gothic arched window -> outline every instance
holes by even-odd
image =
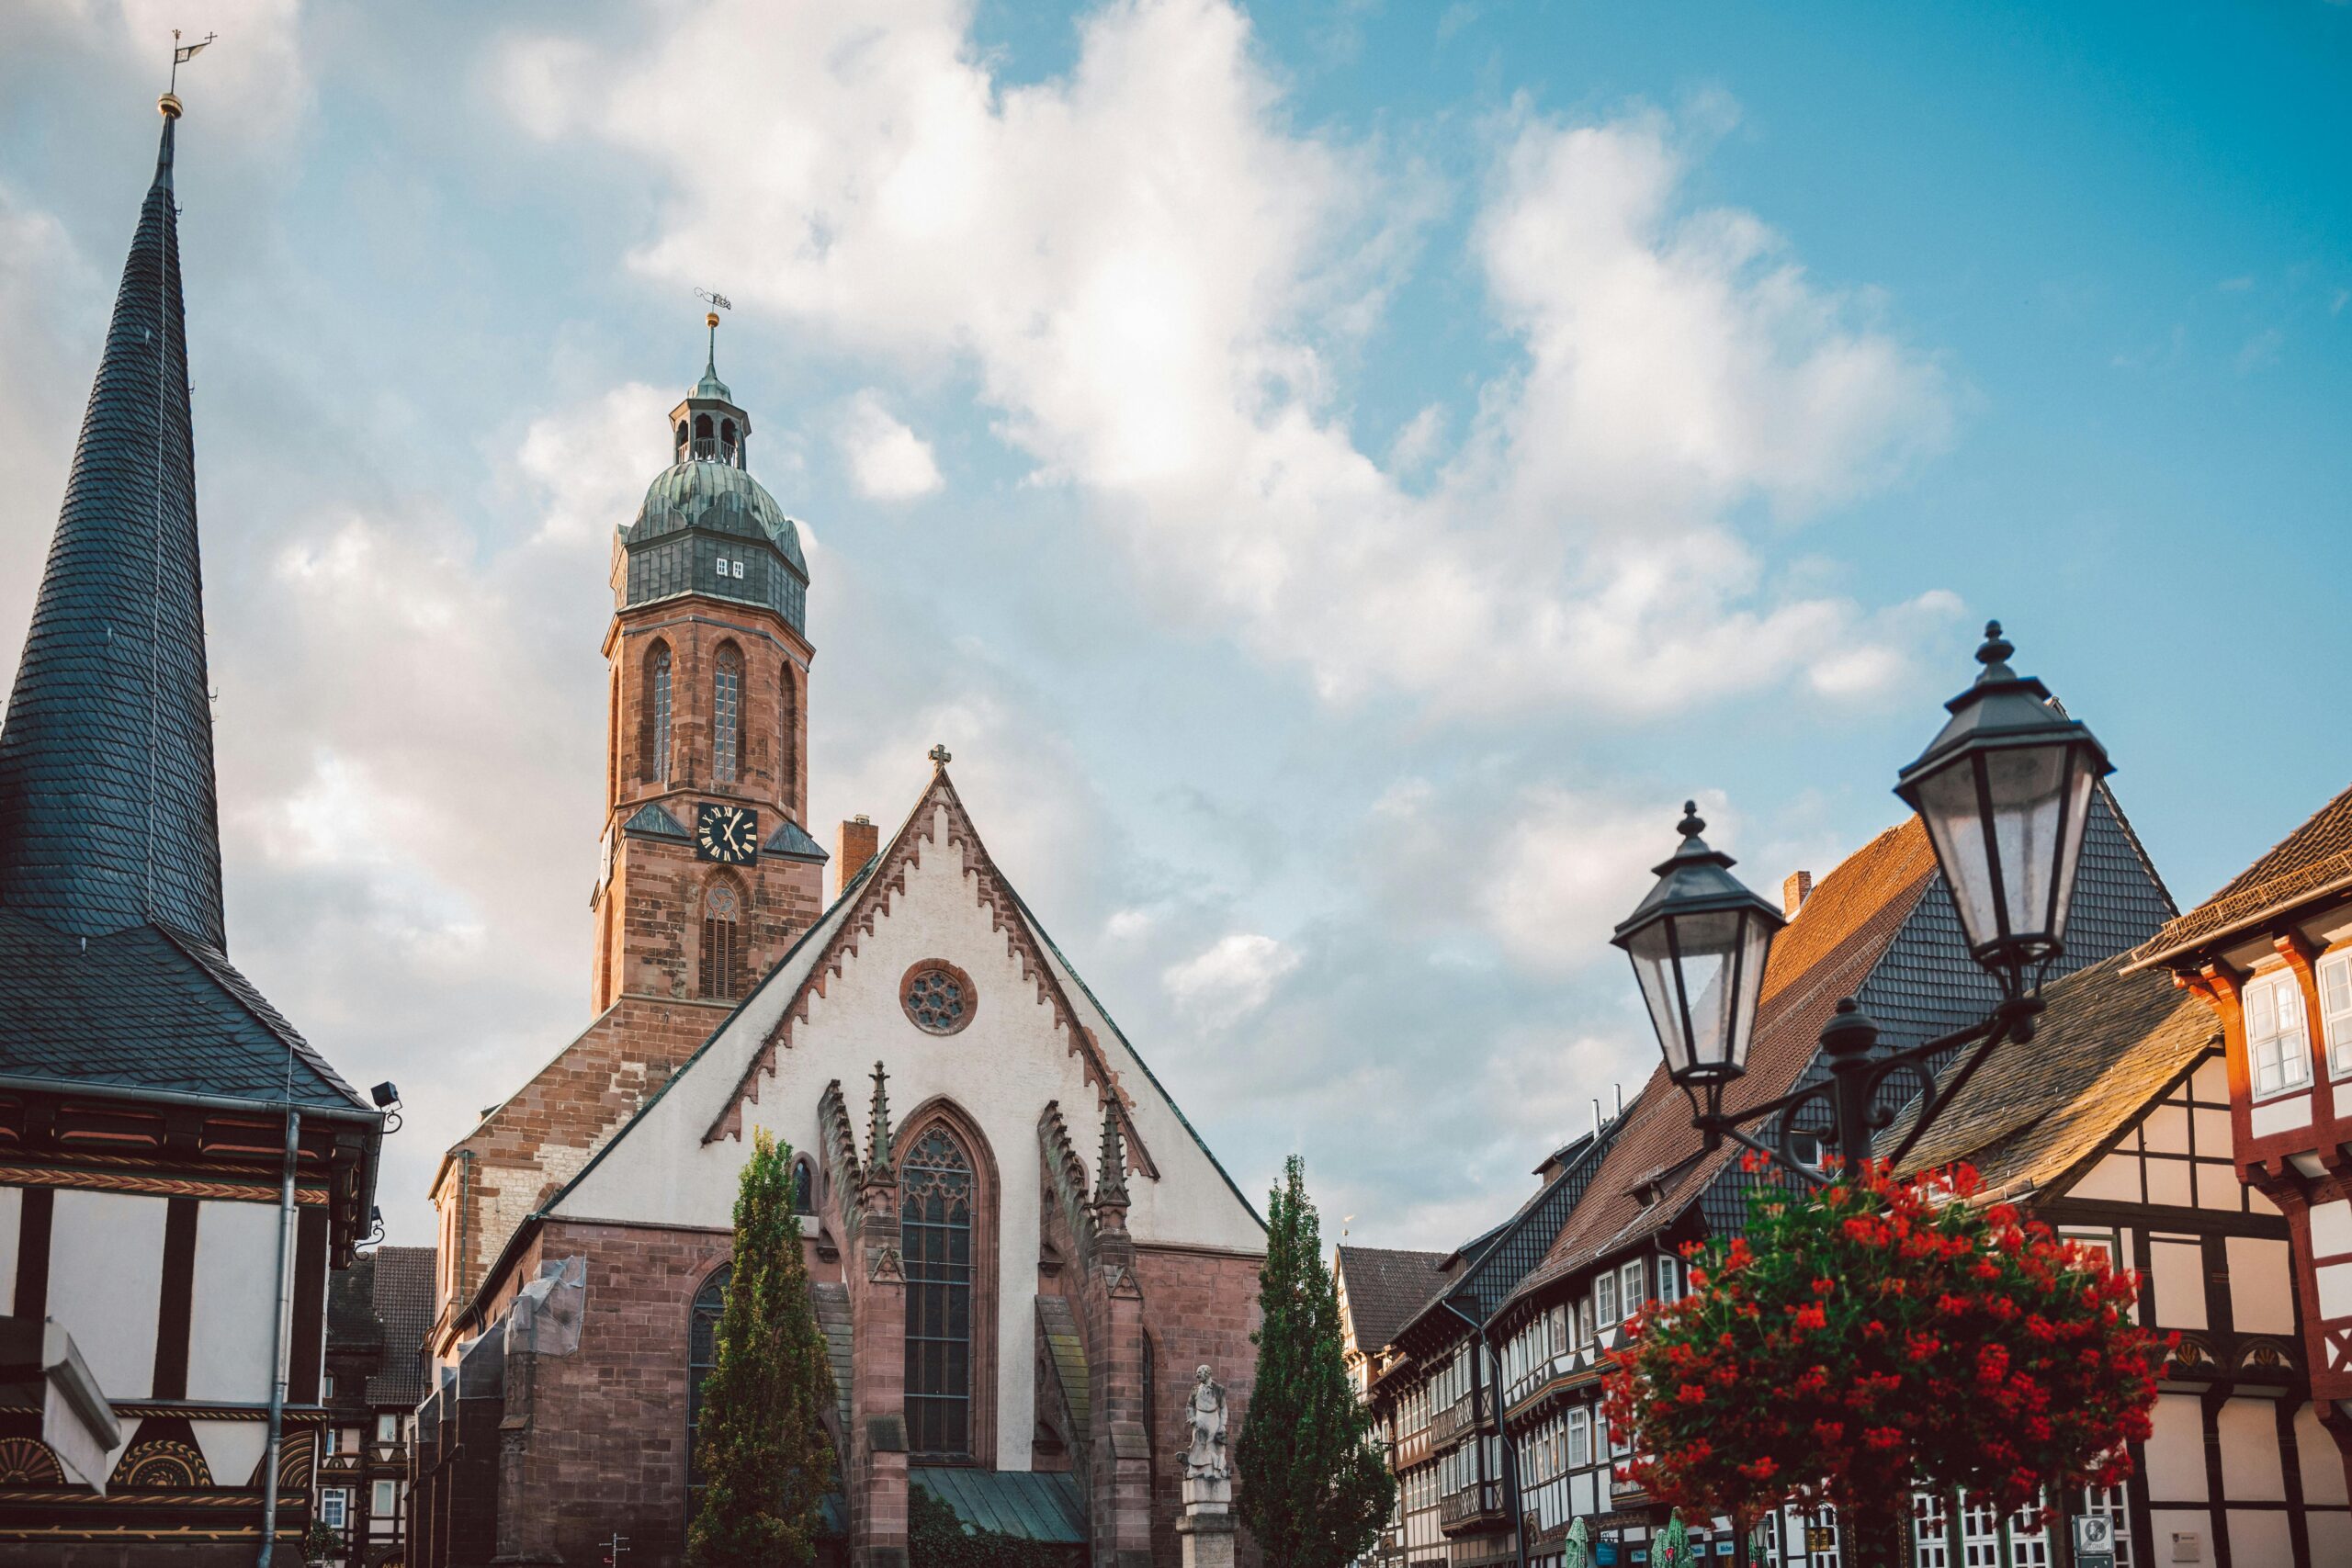
[[[689,440],[689,424],[682,419],[677,425],[675,434],[676,440],[675,461],[682,463],[687,461],[690,456]]]
[[[902,1253],[906,1272],[905,1413],[910,1456],[962,1458],[970,1456],[972,1339],[974,1172],[968,1155],[945,1126],[933,1126],[918,1140],[902,1162]]]
[[[690,1313],[689,1359],[689,1396],[687,1409],[689,1518],[698,1511],[704,1483],[695,1450],[705,1396],[703,1383],[716,1364],[717,1328],[723,1311],[731,1266],[723,1264],[709,1276],[694,1299]]]
[[[741,894],[728,881],[715,881],[705,890],[699,957],[699,991],[705,998],[731,999],[743,994],[746,954],[741,929]]]
[[[815,1216],[816,1179],[813,1164],[805,1155],[796,1158],[794,1168],[794,1213],[803,1216]]]
[[[799,804],[797,793],[797,736],[798,718],[797,675],[793,662],[788,656],[783,661],[779,683],[780,704],[778,765],[778,793],[787,806],[797,807]]]
[[[741,775],[742,761],[742,716],[743,660],[741,652],[730,643],[721,647],[715,662],[712,702],[713,773],[717,783],[732,783]]]
[[[695,421],[695,446],[694,456],[698,458],[709,458],[716,455],[712,422],[708,414],[699,414]]]
[[[639,742],[639,777],[644,782],[667,784],[671,776],[672,687],[672,655],[666,642],[656,641],[645,655],[642,687],[640,694],[640,724]]]
[[[737,428],[732,420],[725,420],[720,426],[720,451],[722,459],[729,463],[734,462],[737,439]]]

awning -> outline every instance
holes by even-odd
[[[1086,1513],[1074,1475],[1068,1472],[1007,1472],[955,1467],[910,1467],[909,1479],[954,1509],[965,1523],[1010,1536],[1048,1543],[1086,1544],[1088,1538]]]

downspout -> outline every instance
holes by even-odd
[[[1515,1451],[1504,1421],[1501,1362],[1489,1336],[1490,1322],[1480,1322],[1461,1310],[1450,1297],[1441,1297],[1441,1304],[1468,1326],[1486,1353],[1488,1373],[1489,1396],[1496,1421],[1506,1505],[1510,1520],[1517,1568],[1529,1568],[1522,1505],[1519,1484]]]
[[[284,1406],[288,1389],[287,1333],[290,1315],[291,1258],[296,1201],[296,1174],[300,1113],[288,1103],[282,1170],[277,1252],[276,1314],[273,1319],[272,1357],[274,1378],[268,1412],[267,1440],[263,1472],[264,1506],[258,1568],[271,1568],[278,1500],[278,1468],[281,1450]]]

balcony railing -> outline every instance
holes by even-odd
[[[1502,1490],[1499,1482],[1487,1481],[1474,1483],[1442,1499],[1440,1506],[1440,1529],[1448,1533],[1499,1520],[1503,1513]]]

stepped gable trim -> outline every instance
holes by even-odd
[[[888,917],[891,896],[905,896],[908,872],[919,865],[926,834],[917,830],[943,812],[946,818],[945,845],[964,851],[964,872],[1012,954],[1069,1040],[1069,1051],[1081,1059],[1085,1084],[1096,1089],[1101,1105],[1115,1104],[1136,1168],[1155,1180],[1159,1174],[1133,1124],[1133,1094],[1119,1084],[1093,1035],[1081,1023],[1021,912],[1020,903],[990,857],[943,765],[892,839],[876,858],[793,998],[752,1058],[726,1106],[704,1134],[703,1143],[741,1136],[743,1107],[757,1100],[760,1081],[773,1075],[778,1052],[791,1047],[794,1024],[807,1022],[811,1003],[857,954],[859,939],[873,935],[878,921]]]
[[[1046,1179],[1051,1186],[1084,1263],[1091,1265],[1097,1231],[1096,1220],[1088,1200],[1088,1178],[1083,1163],[1070,1137],[1057,1101],[1047,1101],[1038,1121],[1038,1133]]]
[[[865,1171],[858,1155],[854,1127],[850,1118],[840,1079],[831,1079],[820,1094],[818,1110],[822,1158],[826,1161],[831,1190],[845,1235],[855,1236],[859,1212],[854,1198],[864,1186]]]

